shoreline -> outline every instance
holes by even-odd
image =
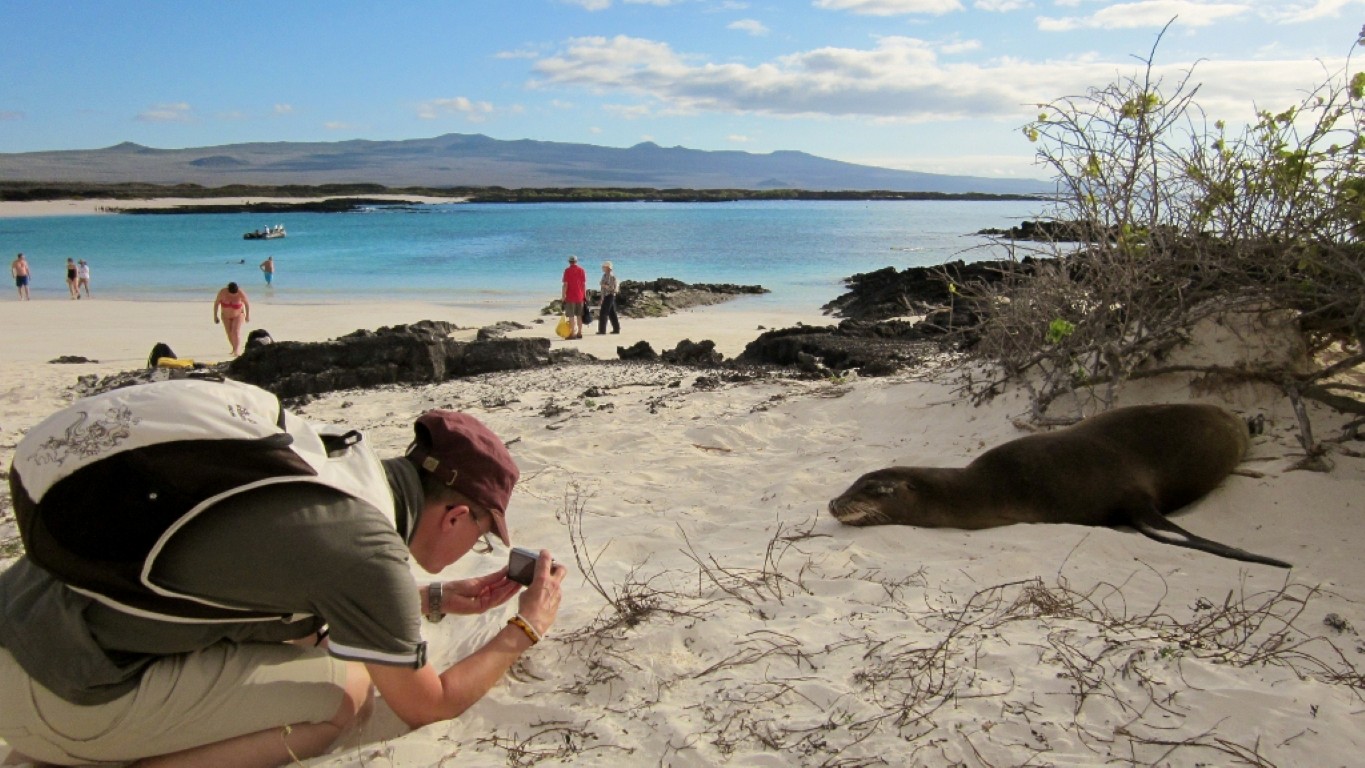
[[[344,301],[277,302],[261,298],[252,299],[252,318],[243,333],[263,327],[278,341],[323,341],[356,331],[428,320],[447,320],[462,329],[455,338],[473,337],[478,328],[509,320],[528,327],[510,332],[509,337],[549,337],[556,348],[571,347],[605,360],[617,359],[616,348],[647,340],[657,352],[674,348],[682,339],[711,340],[726,358],[733,358],[765,330],[805,325],[833,325],[838,319],[822,315],[821,310],[757,305],[741,299],[688,309],[660,318],[621,318],[622,333],[596,336],[595,321],[582,340],[566,341],[554,336],[554,317],[540,314],[542,303],[500,302],[495,306],[461,305],[421,301]],[[141,368],[152,345],[167,342],[180,357],[218,363],[228,358],[230,350],[222,327],[212,322],[213,301],[90,299],[38,299],[27,301],[0,300],[0,326],[6,329],[4,366],[43,364],[65,354],[100,360],[99,365],[128,364]]]
[[[427,197],[412,195],[384,194],[356,194],[315,197],[268,197],[160,198],[133,199],[97,198],[70,200],[21,201],[0,201],[0,218],[17,218],[66,216],[117,215],[125,209],[141,208],[170,209],[178,206],[201,205],[246,205],[252,203],[278,203],[282,204],[316,202],[331,199],[358,198],[382,200],[404,201],[421,204],[452,204],[464,202],[466,198]]]

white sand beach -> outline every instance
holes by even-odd
[[[1333,448],[1331,473],[1292,470],[1302,453],[1289,403],[1268,389],[1206,390],[1181,379],[1145,381],[1121,390],[1120,404],[1204,401],[1268,419],[1240,472],[1176,520],[1201,536],[1295,563],[1288,572],[1159,543],[1130,530],[1061,525],[1021,525],[982,531],[842,527],[825,510],[828,501],[865,471],[895,464],[960,467],[983,450],[1021,435],[1028,400],[1012,391],[979,406],[966,399],[946,356],[921,370],[886,378],[731,380],[717,372],[652,364],[579,365],[326,395],[300,408],[307,418],[361,427],[384,455],[398,454],[409,441],[413,416],[432,407],[458,408],[480,417],[507,442],[523,473],[508,516],[517,544],[550,549],[571,568],[557,625],[486,698],[457,720],[405,733],[382,708],[360,734],[310,766],[658,765],[663,766],[1358,765],[1365,742],[1365,566],[1365,463],[1358,441]],[[5,353],[0,363],[0,461],[7,467],[23,431],[69,400],[75,377],[140,368],[153,342],[166,341],[183,357],[221,360],[228,347],[207,298],[196,304],[104,301],[0,301]],[[531,308],[465,308],[405,304],[257,305],[251,327],[267,327],[277,339],[319,340],[355,330],[424,319],[448,320],[466,329],[508,319],[530,326],[517,334],[552,335]],[[830,321],[815,314],[763,313],[741,301],[647,321],[624,320],[623,334],[565,342],[602,359],[643,338],[662,351],[683,338],[714,340],[728,359],[765,328]],[[451,619],[426,627],[435,659],[449,659],[466,629]],[[506,555],[469,556],[449,572],[492,572]],[[1335,435],[1344,420],[1311,408],[1318,439]],[[82,355],[99,363],[48,364],[60,355]],[[15,537],[8,498],[0,540]]]

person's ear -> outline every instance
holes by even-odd
[[[461,516],[469,513],[470,511],[467,505],[447,502],[442,507],[443,511],[440,519],[441,529],[443,533],[453,529],[458,523]]]

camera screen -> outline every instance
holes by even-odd
[[[509,578],[518,583],[528,586],[532,583],[538,558],[538,553],[530,550],[518,547],[511,550],[509,557]]]

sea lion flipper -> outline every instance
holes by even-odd
[[[1128,524],[1147,536],[1158,541],[1199,550],[1241,561],[1252,562],[1283,568],[1293,568],[1291,563],[1256,554],[1201,537],[1189,532],[1172,522],[1158,511],[1155,506],[1139,506],[1129,511]]]

